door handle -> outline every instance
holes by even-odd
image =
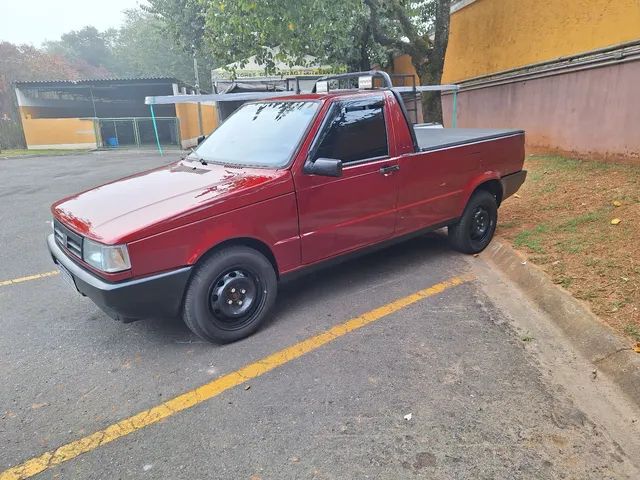
[[[379,173],[384,175],[388,175],[396,171],[397,171],[401,170],[399,165],[390,165],[392,166],[387,166],[380,168]]]

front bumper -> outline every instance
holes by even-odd
[[[87,296],[100,308],[111,317],[119,321],[128,322],[143,318],[162,317],[173,317],[179,314],[184,292],[191,272],[192,267],[185,267],[144,278],[114,283],[101,279],[80,266],[65,254],[55,241],[53,233],[46,240],[54,263],[63,267],[69,272],[77,289],[83,296]]]

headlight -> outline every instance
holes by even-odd
[[[83,260],[97,269],[102,271],[112,273],[130,269],[131,265],[127,247],[126,245],[117,245],[115,246],[103,245],[85,238],[83,242]]]

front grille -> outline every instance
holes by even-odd
[[[54,234],[56,243],[67,250],[73,255],[81,259],[82,258],[83,238],[82,236],[74,232],[55,219],[54,222]]]

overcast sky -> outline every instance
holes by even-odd
[[[8,41],[14,43],[26,43],[40,46],[43,41],[60,39],[60,35],[70,30],[76,30],[90,24],[101,30],[119,26],[123,21],[122,10],[130,8],[134,8],[145,0],[0,0],[0,40]]]

